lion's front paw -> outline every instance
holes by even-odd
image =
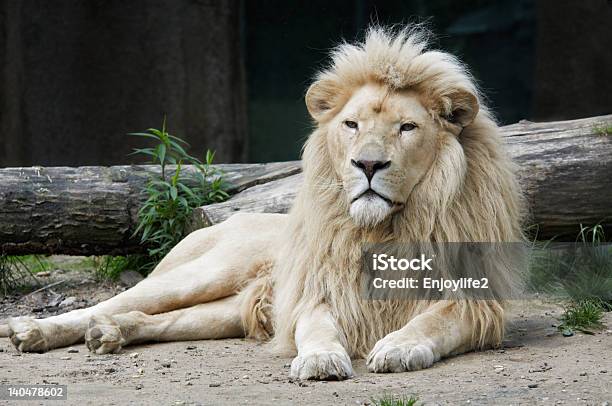
[[[417,370],[430,367],[433,363],[439,359],[434,353],[430,345],[426,343],[421,343],[415,340],[404,339],[400,336],[389,335],[378,341],[374,348],[370,353],[367,359],[367,366],[369,371],[378,373],[387,372],[400,372]]]
[[[8,325],[9,329],[9,336],[11,341],[19,351],[26,352],[46,352],[49,348],[48,343],[38,323],[38,321],[30,317],[18,317],[9,319]]]
[[[297,356],[292,362],[291,367],[291,377],[302,380],[343,380],[353,376],[353,371],[350,358],[346,352],[342,351],[320,351]]]
[[[118,323],[109,316],[101,315],[91,317],[85,336],[86,344],[90,351],[99,354],[115,353],[119,351],[125,342]]]

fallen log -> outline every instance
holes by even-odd
[[[612,129],[612,115],[568,121],[534,123],[526,121],[503,127],[502,131],[513,159],[519,164],[519,177],[526,194],[530,210],[530,217],[526,220],[530,233],[540,239],[559,237],[574,239],[580,231],[580,225],[590,226],[601,224],[608,236],[612,236]],[[199,208],[195,213],[195,222],[202,227],[218,223],[239,211],[266,213],[284,213],[290,207],[301,179],[297,174],[291,177],[272,182],[262,187],[250,189],[236,195],[227,201]]]
[[[71,168],[67,167],[37,167],[0,169],[0,253],[11,254],[58,253],[76,255],[121,254],[143,252],[144,248],[133,235],[136,225],[138,208],[144,197],[141,192],[150,176],[159,174],[158,166],[138,166],[88,167]],[[300,162],[280,162],[282,163],[217,165],[227,183],[229,194],[238,193],[253,186],[297,173],[301,170]],[[187,176],[196,169],[186,166],[184,171]]]
[[[149,176],[160,173],[155,166],[115,166],[111,167],[47,168],[37,167],[0,169],[0,253],[15,254],[47,253],[85,255],[143,253],[144,248],[133,235],[139,205],[143,199],[141,192]],[[545,123],[523,122],[502,128],[511,154],[520,166],[520,179],[526,191],[532,214],[530,223],[539,226],[538,236],[542,239],[557,235],[576,236],[580,223],[587,225],[601,224],[612,236],[612,136],[608,131],[612,121],[612,115],[579,120]],[[228,201],[195,209],[193,220],[193,228],[219,223],[238,211],[261,212],[287,212],[301,181],[299,161],[265,164],[229,164],[216,166],[222,170],[232,196]],[[195,169],[187,167],[187,173]]]

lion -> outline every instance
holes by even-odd
[[[127,345],[143,342],[249,337],[269,342],[276,351],[293,356],[290,375],[300,379],[341,380],[354,376],[351,359],[366,358],[368,371],[380,373],[425,369],[444,357],[500,344],[504,330],[505,300],[369,300],[360,293],[362,247],[365,242],[493,242],[522,241],[523,198],[515,175],[516,169],[505,150],[498,128],[467,69],[452,55],[428,48],[427,33],[416,25],[397,31],[376,27],[369,29],[363,42],[339,44],[331,53],[331,64],[317,75],[305,96],[306,106],[316,125],[303,148],[304,181],[289,214],[236,214],[225,222],[191,233],[172,250],[146,279],[127,291],[94,306],[43,319],[16,317],[2,329],[19,351],[41,352],[83,341],[94,354],[114,353]],[[500,265],[499,272],[513,273]]]

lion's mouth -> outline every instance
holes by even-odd
[[[400,205],[400,203],[392,201],[392,200],[385,196],[377,192],[373,189],[369,188],[354,198],[352,199],[351,204],[360,199],[364,197],[378,197],[385,201],[388,205],[392,207]]]

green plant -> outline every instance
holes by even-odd
[[[372,399],[373,405],[378,406],[415,406],[418,398],[414,396],[408,396],[404,395],[400,396],[386,394],[381,397],[377,399]]]
[[[129,270],[133,270],[145,274],[151,269],[154,265],[149,257],[144,255],[129,255],[125,256],[109,256],[93,257],[91,266],[93,267],[95,276],[99,280],[117,280],[122,272]]]
[[[0,294],[5,295],[19,291],[31,286],[38,286],[39,283],[35,276],[36,273],[47,270],[50,267],[47,261],[35,255],[24,256],[0,255]]]
[[[160,167],[159,175],[152,177],[148,182],[143,192],[146,198],[138,213],[138,225],[134,234],[140,234],[141,243],[147,245],[149,257],[155,264],[166,254],[185,236],[193,209],[208,204],[225,200],[229,195],[225,192],[222,175],[212,166],[214,152],[207,151],[203,162],[187,153],[185,149],[187,143],[179,138],[168,133],[166,127],[166,120],[164,119],[161,130],[150,128],[144,132],[131,134],[150,139],[156,143],[153,147],[137,149],[133,153],[146,156],[156,165]],[[190,166],[188,175],[185,164]]]
[[[599,329],[603,327],[601,320],[603,316],[605,303],[597,299],[586,299],[576,302],[574,302],[565,308],[565,312],[560,319],[561,323],[557,328],[566,334],[575,330],[585,332],[583,333],[592,334],[592,329]]]
[[[602,136],[612,135],[612,124],[607,124],[603,124],[594,126],[593,129],[594,132],[599,135]]]

